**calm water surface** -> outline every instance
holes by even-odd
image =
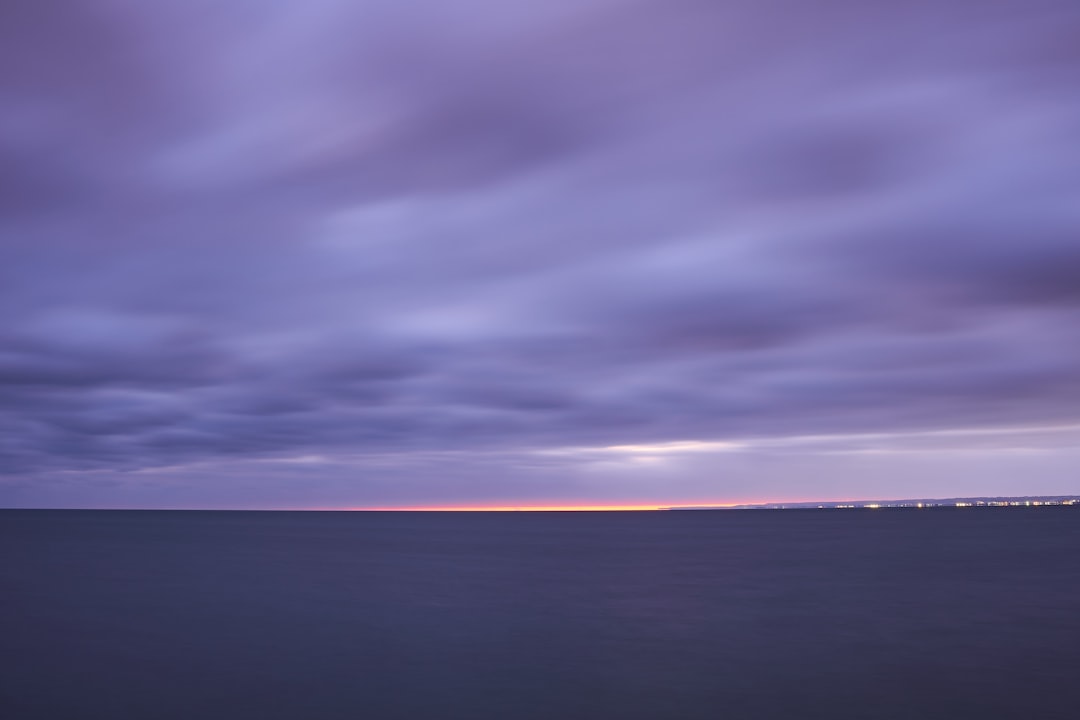
[[[1,511],[0,525],[0,716],[7,720],[227,718],[671,719],[724,718],[1075,718],[1080,692],[1080,508],[895,511],[794,511],[508,514]]]

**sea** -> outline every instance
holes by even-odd
[[[482,720],[911,719],[1080,718],[1080,508],[1040,508],[504,513],[396,512],[0,511],[0,718],[7,720],[337,719]]]

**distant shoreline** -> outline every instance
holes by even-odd
[[[1047,496],[991,497],[939,498],[927,498],[896,500],[869,500],[822,502],[767,503],[726,506],[700,506],[690,507],[684,506],[665,508],[669,510],[783,510],[840,509],[919,509],[942,508],[994,507],[1001,508],[1071,506],[1080,507],[1080,495],[1052,495]]]

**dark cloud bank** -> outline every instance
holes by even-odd
[[[1080,395],[1080,6],[1073,2],[730,2],[594,0],[587,2],[177,2],[7,0],[0,9],[0,501],[7,505],[322,506],[579,499],[604,501],[957,494],[967,491],[1075,491]]]

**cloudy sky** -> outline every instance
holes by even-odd
[[[499,0],[6,0],[0,4],[0,506],[74,507],[352,507],[647,504],[1080,492],[1080,5],[1072,0],[548,0],[528,3]]]

